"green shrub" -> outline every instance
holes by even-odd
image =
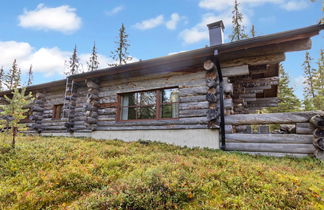
[[[15,151],[0,152],[0,209],[41,209],[45,208],[62,209],[193,209],[316,209],[324,208],[323,195],[324,183],[322,177],[324,173],[324,163],[310,158],[299,159],[285,158],[254,157],[237,153],[231,153],[207,149],[196,149],[184,148],[153,142],[144,145],[140,142],[102,141],[84,139],[49,137],[19,137]]]

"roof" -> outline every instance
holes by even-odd
[[[78,81],[82,81],[86,79],[97,78],[107,78],[113,80],[152,74],[163,74],[171,72],[184,71],[190,71],[194,67],[201,66],[202,62],[214,55],[214,51],[218,50],[220,62],[227,60],[238,58],[245,56],[254,49],[267,46],[273,46],[284,43],[288,43],[293,41],[307,39],[318,34],[322,30],[324,29],[324,24],[317,24],[306,27],[288,31],[246,39],[214,46],[207,47],[198,49],[175,54],[156,58],[127,64],[119,66],[73,75],[68,78]],[[65,84],[65,79],[56,81],[27,87],[27,90],[33,91],[51,87],[64,86]],[[0,95],[4,95],[10,93],[10,91],[2,91]],[[290,51],[294,51],[294,49],[285,49],[285,52]],[[261,52],[257,51],[255,52],[257,55]],[[267,52],[263,52],[264,55]]]

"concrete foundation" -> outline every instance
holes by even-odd
[[[129,142],[131,141],[144,140],[149,140],[154,141],[171,144],[179,146],[196,147],[206,148],[219,149],[219,129],[180,129],[178,130],[141,130],[119,131],[95,131],[91,133],[75,133],[71,134],[67,133],[44,133],[41,135],[48,136],[57,136],[80,137],[90,137],[95,139],[106,140],[117,139]]]

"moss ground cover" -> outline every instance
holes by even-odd
[[[309,158],[301,159],[283,158],[253,157],[248,155],[204,149],[194,149],[184,148],[158,143],[137,142],[127,143],[119,141],[99,141],[88,139],[84,139],[49,137],[19,137],[15,151],[0,147],[0,209],[40,209],[44,208],[63,209],[200,209],[324,209],[324,164],[319,161]]]

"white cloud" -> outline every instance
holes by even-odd
[[[164,20],[164,16],[162,15],[161,15],[157,16],[157,17],[146,20],[143,21],[135,24],[134,27],[141,30],[145,30],[154,28],[162,24],[163,24]]]
[[[177,27],[178,23],[182,20],[186,20],[186,17],[182,16],[181,16],[177,13],[173,13],[170,15],[170,19],[167,21],[165,20],[163,15],[160,15],[154,18],[149,19],[135,24],[134,27],[141,30],[146,30],[150,29],[163,25],[169,30],[175,30]]]
[[[27,72],[31,64],[33,65],[33,71],[38,73],[42,73],[46,76],[52,76],[58,74],[63,75],[66,70],[66,66],[65,64],[68,60],[72,53],[72,52],[62,50],[57,47],[49,48],[44,48],[36,49],[32,47],[29,43],[23,42],[9,41],[4,42],[0,42],[0,67],[4,67],[5,70],[8,70],[11,66],[14,59],[17,59],[17,63],[19,68],[25,73]],[[114,63],[111,58],[101,54],[98,54],[99,68],[106,68],[109,64]],[[88,53],[79,54],[80,62],[80,72],[87,71],[87,61],[89,60],[90,54]],[[132,57],[132,60],[128,62],[130,63],[138,61],[137,57]]]
[[[295,1],[291,0],[287,2],[286,2],[282,4],[281,3],[281,8],[282,8],[288,11],[292,11],[301,10],[307,7],[308,5],[308,3],[307,2],[302,0],[298,1]]]
[[[240,5],[244,7],[255,7],[263,4],[270,3],[278,5],[282,8],[288,11],[304,9],[308,6],[308,3],[304,0],[239,0]],[[210,10],[218,11],[222,11],[233,8],[234,1],[230,0],[200,0],[199,3],[199,7]]]
[[[19,26],[26,28],[33,28],[39,30],[54,30],[59,31],[65,33],[71,33],[77,30],[81,27],[82,22],[80,17],[78,17],[76,13],[76,9],[72,8],[67,5],[63,5],[58,7],[52,8],[45,7],[44,4],[39,4],[35,10],[27,11],[26,9],[23,14],[18,17],[19,21]]]
[[[206,9],[218,11],[222,11],[230,8],[233,7],[234,1],[230,0],[200,0],[199,5],[200,8]],[[239,0],[240,5],[256,6],[266,3],[280,3],[284,0]]]
[[[122,6],[118,6],[116,7],[111,10],[105,12],[106,15],[111,16],[115,15],[122,11],[123,9],[124,11],[124,7]]]
[[[219,15],[215,15],[211,13],[204,14],[202,17],[201,22],[191,28],[183,30],[179,35],[185,44],[193,44],[204,40],[208,40],[209,38],[207,24],[221,20],[222,20],[225,26],[229,26],[231,23],[231,15],[230,11],[225,12]],[[249,22],[249,21],[246,17],[244,20],[244,24],[250,23]]]
[[[170,20],[165,23],[167,28],[171,30],[177,29],[176,28],[178,23],[181,19],[180,15],[177,13],[173,13],[170,18]]]

